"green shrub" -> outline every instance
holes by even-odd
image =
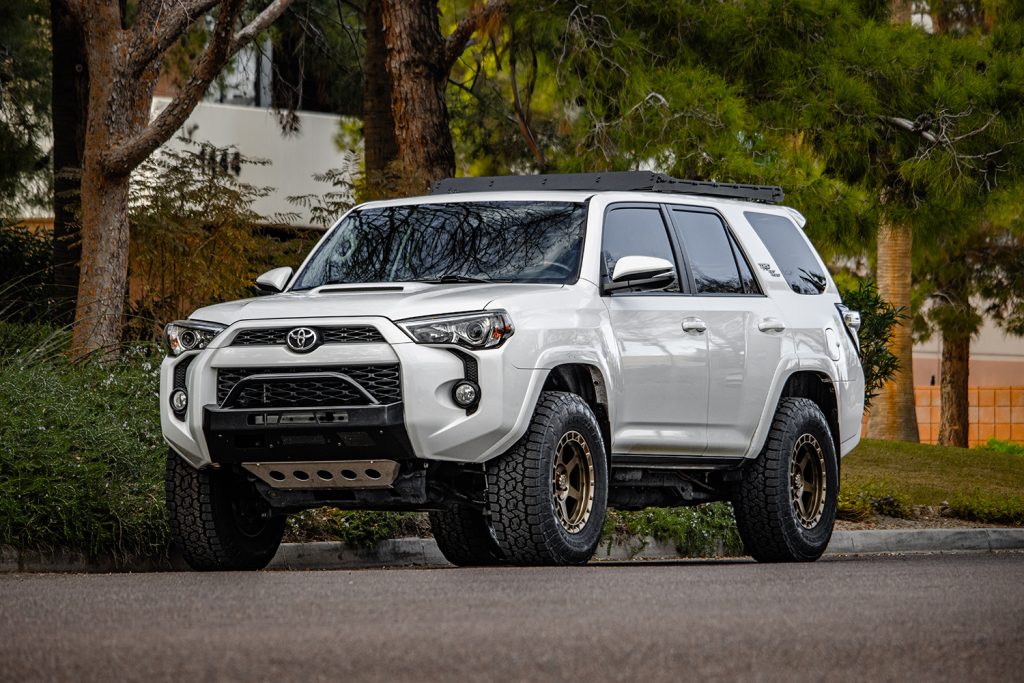
[[[46,345],[0,358],[0,466],[0,544],[37,549],[60,547],[95,554],[165,553],[168,539],[163,502],[163,471],[165,454],[156,407],[158,358],[143,347],[119,363],[106,366],[93,362],[69,364],[60,356],[38,351]],[[26,328],[27,338],[58,339],[59,333],[34,326]],[[0,325],[0,335],[16,336],[16,329]]]
[[[743,547],[736,526],[731,504],[719,502],[692,507],[670,508],[649,508],[639,511],[627,511],[608,510],[602,541],[609,544],[635,537],[651,537],[660,542],[673,543],[681,555],[695,557],[730,555],[742,555]]]
[[[1024,444],[1021,444],[1008,441],[991,438],[985,443],[985,449],[1003,453],[1018,455],[1024,455]]]
[[[837,519],[858,522],[865,521],[875,513],[869,500],[862,496],[850,495],[844,491],[839,493],[838,502]]]
[[[429,524],[424,513],[401,512],[345,511],[334,508],[325,507],[300,512],[289,517],[286,529],[285,542],[339,541],[361,547],[371,547],[382,540],[408,536],[429,536]]]
[[[898,309],[879,296],[875,283],[869,280],[860,280],[855,287],[839,287],[844,305],[861,313],[861,327],[858,334],[862,365],[865,378],[865,409],[870,407],[872,399],[877,395],[883,385],[899,371],[899,363],[897,357],[889,349],[896,325],[901,324],[909,317],[902,308]]]
[[[35,233],[22,226],[7,225],[0,219],[0,271],[3,275],[3,280],[0,284],[0,320],[33,320],[46,313],[48,309],[50,262],[52,251],[52,241],[48,236]]]
[[[838,518],[852,521],[863,521],[873,514],[905,519],[913,517],[913,511],[910,498],[904,494],[895,492],[884,484],[873,483],[860,487],[844,487],[839,496],[839,505]]]
[[[971,495],[959,495],[950,501],[950,510],[955,516],[963,519],[986,523],[999,524],[1024,525],[1024,497],[1018,496],[989,496],[978,491]]]

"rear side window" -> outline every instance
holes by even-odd
[[[683,246],[694,280],[696,292],[708,294],[745,294],[758,293],[753,278],[742,254],[738,252],[721,218],[714,213],[674,209],[672,215],[676,235]]]
[[[827,278],[817,259],[795,224],[783,216],[745,211],[744,215],[768,250],[781,270],[786,281],[793,291],[802,294],[821,294],[827,285]]]
[[[663,258],[673,263],[676,262],[660,209],[656,206],[648,207],[639,207],[633,206],[613,207],[605,215],[602,249],[602,263],[606,282],[609,282],[617,261],[624,256],[646,256]],[[659,291],[670,292],[680,292],[678,276],[673,282]]]

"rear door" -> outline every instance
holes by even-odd
[[[780,310],[773,300],[762,294],[748,260],[722,217],[714,210],[673,206],[669,210],[674,234],[683,251],[690,276],[690,307],[694,315],[706,324],[710,375],[707,425],[708,445],[705,453],[710,456],[740,455],[746,452],[759,422],[782,351],[782,337],[785,327]]]

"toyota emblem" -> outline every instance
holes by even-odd
[[[290,330],[286,336],[286,343],[289,349],[298,353],[307,353],[315,349],[320,343],[320,336],[316,330],[308,327],[301,327]]]

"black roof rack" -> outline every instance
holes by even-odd
[[[437,181],[431,191],[431,195],[496,191],[569,191],[578,190],[598,192],[603,191],[650,191],[692,195],[715,196],[777,204],[783,202],[784,194],[782,188],[777,186],[763,186],[676,179],[661,173],[645,171],[586,173],[449,178]]]

